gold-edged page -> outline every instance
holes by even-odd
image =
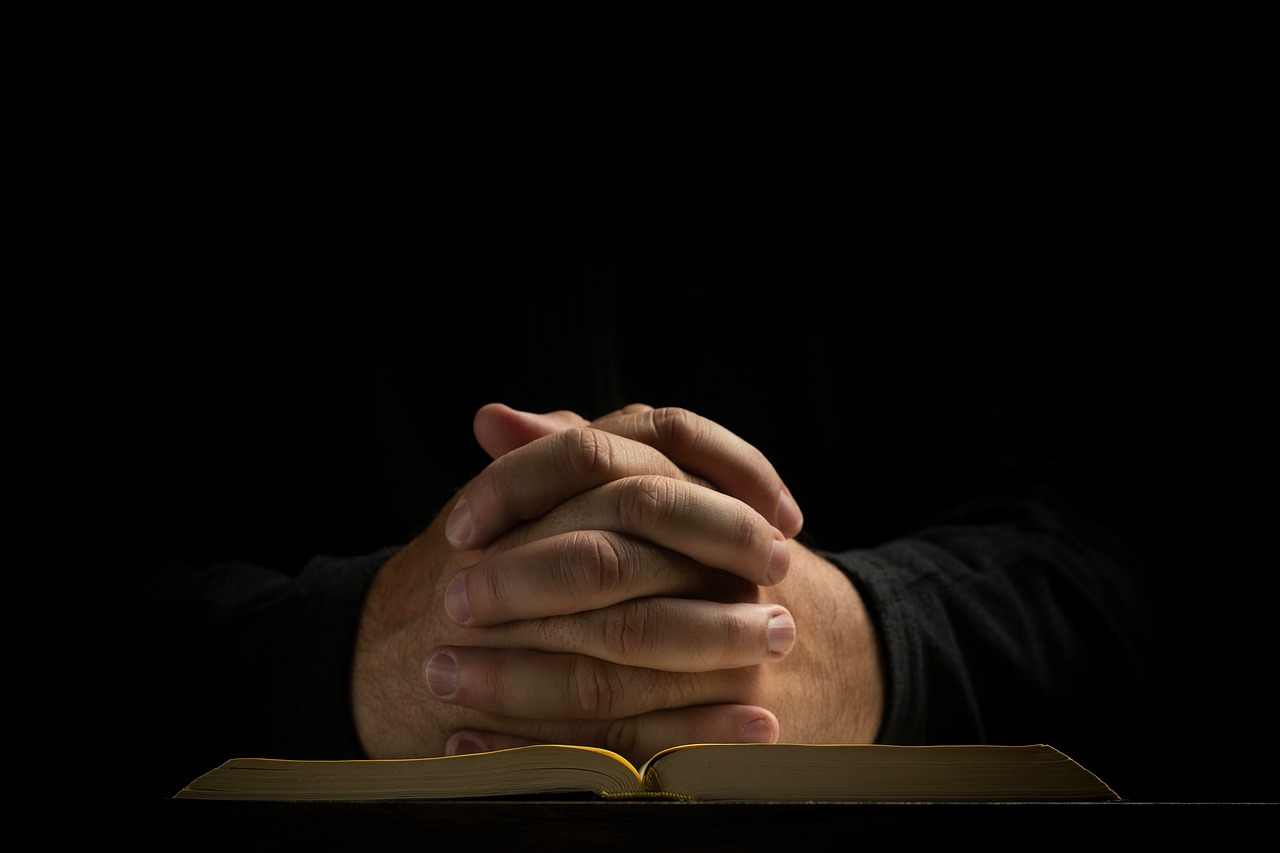
[[[477,754],[419,759],[315,761],[257,758],[235,758],[194,780],[174,797],[243,800],[376,800],[429,799],[585,792],[638,789],[640,778],[635,768],[615,753],[595,748],[561,745],[537,745]]]
[[[1049,801],[1112,800],[1120,798],[1102,780],[1058,750],[1043,744],[1015,746],[968,745],[904,746],[864,744],[723,744],[664,751],[647,764],[649,786],[683,792],[697,800],[818,801],[878,802]]]

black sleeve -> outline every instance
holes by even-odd
[[[1170,579],[1158,575],[1157,523],[1138,487],[1147,466],[1132,451],[1147,433],[1137,420],[1097,417],[1095,408],[1004,406],[980,416],[947,421],[937,414],[918,442],[902,448],[880,467],[866,516],[882,512],[887,521],[862,541],[821,550],[847,574],[864,599],[876,627],[886,681],[885,708],[878,741],[889,743],[1051,743],[1107,777],[1125,780],[1143,732],[1149,732],[1155,683],[1166,627],[1160,601]]]
[[[1149,687],[1149,665],[1156,634],[1136,558],[1107,534],[1060,507],[1028,499],[988,502],[957,513],[954,520],[875,547],[826,555],[843,568],[861,593],[876,625],[886,677],[886,705],[878,741],[889,743],[1018,743],[1048,741],[1064,749],[1091,750],[1099,733],[1120,725],[1127,704]]]
[[[128,619],[136,634],[135,654],[162,658],[163,666],[145,667],[152,679],[139,684],[136,745],[164,770],[155,795],[169,796],[201,772],[232,756],[269,755],[290,758],[363,758],[350,707],[350,668],[361,604],[374,574],[396,549],[392,548],[356,558],[315,557],[294,577],[250,563],[228,562],[200,568],[174,564],[164,566],[138,588]]]

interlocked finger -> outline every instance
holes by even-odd
[[[613,664],[674,672],[700,672],[734,668],[780,660],[793,647],[797,628],[789,611],[777,604],[721,603],[695,599],[653,598],[632,599],[609,607],[569,615],[516,622],[475,632],[475,643],[491,648],[525,648],[551,653],[583,654]]]
[[[524,649],[500,649],[465,646],[448,646],[435,649],[424,665],[424,677],[430,693],[441,701],[500,716],[534,720],[606,720],[623,718],[658,710],[710,704],[753,704],[757,694],[754,667],[698,672],[670,672],[620,665],[583,655],[547,653]]]
[[[750,602],[758,599],[758,586],[734,574],[704,565],[684,555],[639,538],[604,530],[574,530],[534,539],[511,549],[500,550],[455,574],[445,593],[445,609],[452,620],[463,627],[477,627],[599,609],[633,599],[657,596],[701,599],[724,602]]]

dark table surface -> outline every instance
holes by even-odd
[[[1279,813],[1275,803],[1155,803],[1127,801],[1092,803],[700,803],[494,800],[484,801],[285,803],[169,800],[141,802],[48,801],[14,802],[12,812],[34,835],[21,836],[49,841],[113,840],[164,850],[403,850],[484,849],[489,845],[535,849],[605,845],[611,850],[736,849],[778,844],[781,849],[827,848],[833,843],[859,850],[900,849],[902,844],[967,842],[983,849],[1063,849],[1063,845],[1134,840],[1144,843],[1216,841],[1225,844],[1269,835]]]

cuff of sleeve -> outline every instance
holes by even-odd
[[[303,706],[297,718],[302,728],[300,741],[307,758],[354,759],[366,757],[358,739],[351,702],[351,670],[363,601],[375,574],[398,549],[392,547],[365,556],[350,558],[316,557],[309,561],[298,578],[297,590],[304,613],[305,630],[298,660],[299,699]]]

